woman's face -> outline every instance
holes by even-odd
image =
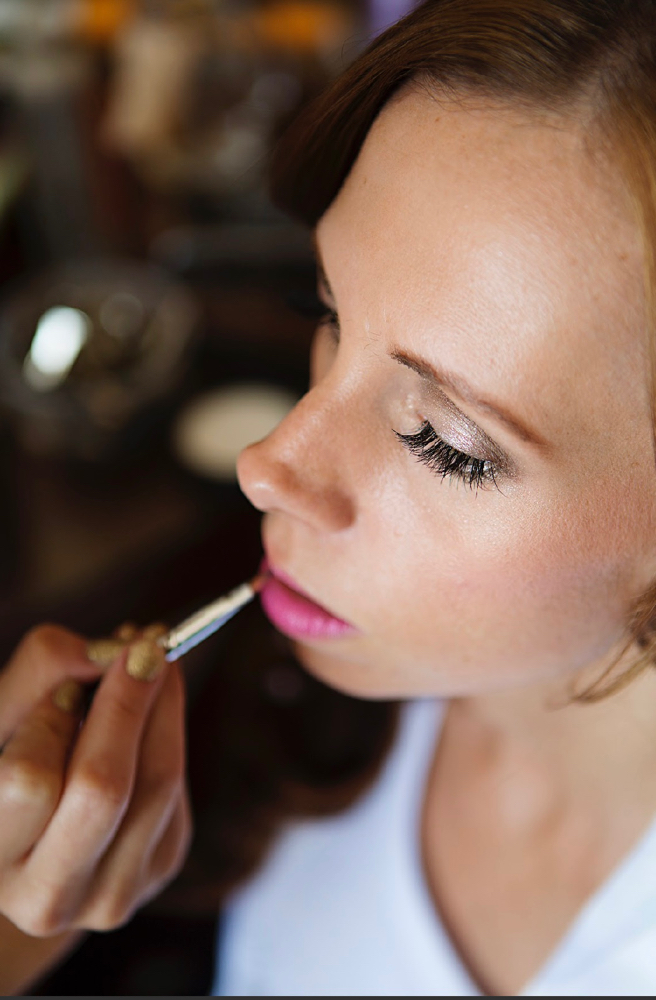
[[[314,342],[312,388],[271,435],[242,454],[239,471],[242,489],[265,514],[263,534],[270,565],[353,630],[296,627],[294,615],[278,614],[280,592],[269,600],[275,616],[296,639],[300,657],[321,679],[351,693],[375,697],[470,694],[554,680],[606,659],[622,637],[630,604],[656,574],[656,493],[646,355],[643,251],[627,194],[618,176],[572,125],[536,121],[481,101],[440,102],[414,89],[388,105],[377,120],[344,187],[317,227],[316,241],[324,274],[320,295],[338,317],[340,329],[323,322]]]

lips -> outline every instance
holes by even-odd
[[[274,625],[281,631],[293,638],[302,639],[336,639],[357,631],[353,626],[332,614],[301,591],[290,577],[282,571],[270,565],[266,559],[262,562],[261,571],[270,574],[259,595],[265,612]]]

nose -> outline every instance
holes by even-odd
[[[261,441],[246,448],[239,457],[237,470],[240,487],[252,504],[263,512],[282,511],[318,530],[335,532],[344,530],[354,524],[356,508],[354,498],[346,482],[344,459],[344,427],[332,409],[322,404],[319,388],[314,388],[304,397],[271,434]]]

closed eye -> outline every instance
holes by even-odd
[[[290,294],[287,299],[287,304],[296,312],[305,317],[313,320],[319,325],[329,325],[338,338],[339,332],[339,320],[336,310],[323,301],[317,293],[300,290]]]
[[[476,458],[455,448],[443,440],[428,421],[424,421],[418,431],[412,434],[402,434],[394,432],[396,436],[401,442],[417,459],[443,478],[455,478],[462,481],[472,489],[484,488],[492,484],[498,488],[496,479],[497,469],[492,461]]]

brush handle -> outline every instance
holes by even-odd
[[[165,657],[168,661],[174,661],[217,631],[252,599],[259,588],[254,585],[256,580],[241,585],[226,595],[212,602],[193,614],[171,630],[159,640],[159,644],[166,650]]]

